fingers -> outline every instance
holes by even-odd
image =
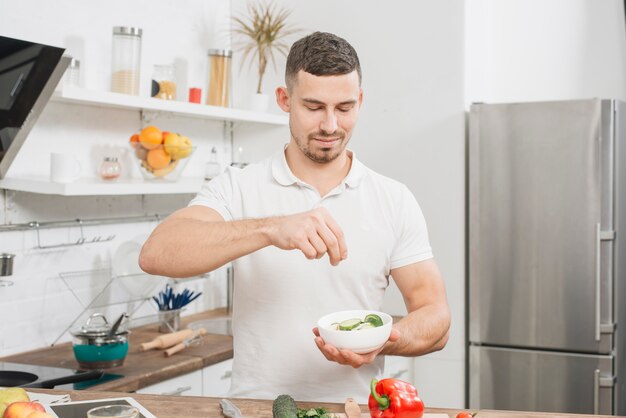
[[[326,224],[336,239],[337,247],[337,256],[340,261],[346,259],[348,255],[347,245],[346,244],[344,235],[342,230],[333,218],[329,215],[328,215]]]
[[[389,339],[390,342],[393,342],[398,341],[401,335],[400,331],[394,328],[392,328]]]
[[[342,260],[339,247],[339,243],[337,238],[334,234],[331,229],[324,225],[320,228],[319,233],[321,237],[324,241],[326,247],[330,262],[333,266],[338,265]]]
[[[307,259],[314,259],[319,258],[318,256],[318,252],[314,246],[308,241],[307,241],[300,243],[300,249]]]
[[[316,252],[316,259],[322,258],[325,253],[327,253],[328,249],[327,245],[325,243],[320,237],[320,236],[316,234],[309,236],[309,241],[310,243],[314,248]]]
[[[337,265],[343,260],[347,258],[347,247],[343,232],[326,208],[320,207],[311,211],[284,217],[275,218],[274,224],[279,227],[269,228],[268,235],[271,243],[279,248],[287,250],[298,249],[309,259],[319,259],[328,254],[331,265]]]
[[[335,362],[342,365],[348,365],[354,368],[358,368],[363,365],[372,363],[376,357],[380,350],[364,354],[358,354],[348,350],[339,349],[330,344],[326,344],[323,339],[319,336],[319,332],[317,328],[314,328],[313,331],[316,336],[315,343],[320,351],[327,360]]]
[[[325,208],[319,208],[314,211],[314,216],[319,216],[320,223],[317,228],[317,234],[323,241],[326,251],[328,254],[331,265],[338,265],[339,262],[347,258],[347,247],[344,236],[343,231]]]

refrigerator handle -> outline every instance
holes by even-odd
[[[602,324],[601,321],[601,242],[605,240],[611,241],[615,239],[615,231],[613,230],[602,231],[600,223],[596,223],[596,250],[595,293],[595,340],[600,342],[600,333],[610,333],[614,332],[615,324]]]
[[[599,402],[600,380],[600,371],[601,370],[597,369],[594,372],[594,387],[593,404],[593,408],[594,414],[598,415],[599,413]]]
[[[615,383],[615,377],[600,377],[600,369],[594,369],[594,383],[593,406],[593,410],[595,415],[604,414],[610,414],[611,412],[604,411],[600,411],[600,387],[614,387]],[[608,407],[610,408],[610,404]]]
[[[600,342],[600,331],[601,311],[600,307],[601,299],[601,232],[601,227],[600,223],[596,223],[596,266],[595,277],[595,340]],[[597,397],[594,391],[594,410],[596,409]],[[596,380],[599,380],[599,371],[596,369]],[[594,385],[595,391],[597,391],[598,385]]]

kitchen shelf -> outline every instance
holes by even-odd
[[[106,195],[140,195],[163,194],[195,194],[200,190],[204,180],[203,178],[182,178],[175,182],[163,181],[164,182],[136,180],[117,180],[113,182],[105,182],[95,178],[80,179],[76,182],[64,184],[52,182],[45,178],[6,178],[0,180],[0,189],[4,189],[50,195],[75,196]]]
[[[51,101],[56,102],[101,107],[160,112],[165,112],[190,117],[236,122],[245,122],[281,126],[288,126],[288,116],[230,108],[176,101],[171,101],[154,98],[135,96],[105,91],[100,91],[71,87],[65,87],[62,91],[58,91],[52,96]]]

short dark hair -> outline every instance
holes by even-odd
[[[333,34],[324,32],[315,32],[305,37],[300,39],[293,44],[287,57],[285,79],[288,88],[290,88],[295,84],[298,72],[303,69],[306,72],[317,76],[336,75],[348,74],[356,70],[357,71],[360,85],[362,76],[359,60],[355,49],[344,39]]]

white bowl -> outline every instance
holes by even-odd
[[[386,313],[368,310],[348,310],[329,314],[319,319],[317,324],[321,336],[325,342],[341,349],[348,349],[358,354],[362,354],[371,352],[383,346],[388,339],[390,335],[392,327],[392,317]],[[364,319],[367,314],[376,314],[382,319],[383,325],[379,327],[369,328],[358,330],[344,331],[335,329],[330,324],[341,322],[348,319],[355,318],[359,318]]]

